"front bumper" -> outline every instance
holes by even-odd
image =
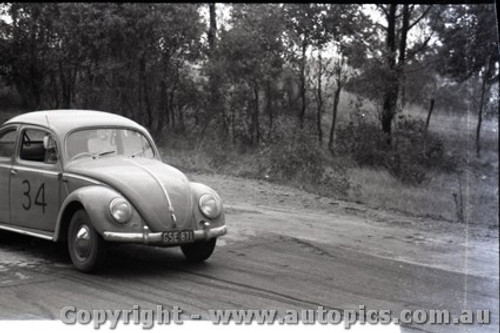
[[[163,232],[151,232],[147,231],[140,233],[111,232],[110,232],[106,231],[103,234],[104,240],[112,242],[138,243],[149,244],[159,244],[162,242]],[[213,238],[219,237],[225,235],[227,232],[226,224],[222,226],[209,229],[197,230],[194,231],[194,241],[207,240]]]

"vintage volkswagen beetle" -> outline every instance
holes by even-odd
[[[141,126],[127,118],[106,112],[77,110],[52,110],[26,113],[10,119],[0,127],[0,229],[11,231],[55,241],[67,241],[69,253],[74,266],[81,271],[87,272],[95,270],[103,262],[106,242],[138,243],[157,246],[180,246],[186,258],[192,261],[202,261],[211,256],[216,243],[216,238],[226,233],[225,219],[221,200],[217,193],[207,186],[189,181],[183,173],[163,162],[150,134]]]

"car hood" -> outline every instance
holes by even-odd
[[[192,203],[189,182],[186,176],[179,170],[160,161],[151,159],[116,156],[114,157],[104,157],[96,159],[81,159],[73,162],[67,166],[66,171],[95,179],[112,187],[123,195],[130,201],[152,231],[163,231],[173,228],[173,221],[168,207],[167,194],[173,206],[176,219],[176,228],[192,228],[189,224],[192,219]]]

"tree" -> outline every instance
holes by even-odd
[[[390,140],[392,125],[392,121],[397,110],[397,106],[403,84],[405,66],[419,54],[426,49],[433,35],[439,21],[441,8],[437,6],[425,6],[405,4],[401,6],[396,4],[380,5],[378,7],[387,22],[386,26],[378,23],[385,36],[385,44],[382,50],[384,71],[384,79],[385,83],[383,96],[381,118],[382,128]],[[426,36],[417,41],[410,44],[408,38],[410,31],[422,23],[427,25],[421,28],[422,31],[428,30]]]
[[[331,63],[330,58],[325,62],[322,55],[323,50],[319,49],[317,59],[317,69],[315,74],[316,84],[314,91],[316,99],[317,110],[316,121],[318,136],[319,145],[322,146],[323,142],[322,119],[324,106],[323,89],[323,77],[326,72],[326,67]]]
[[[442,74],[453,78],[459,82],[464,82],[476,76],[480,79],[480,96],[478,106],[478,119],[476,131],[476,155],[480,157],[481,146],[480,137],[483,114],[491,86],[499,80],[498,65],[499,61],[498,40],[495,15],[491,5],[463,5],[459,6],[448,6],[443,19],[445,23],[439,31],[443,44],[439,51],[439,57],[442,61],[440,67]]]
[[[335,130],[338,111],[338,107],[340,99],[341,92],[344,85],[348,79],[348,72],[346,68],[346,58],[344,54],[340,54],[340,56],[336,63],[332,74],[334,78],[336,86],[334,92],[332,112],[332,122],[330,128],[329,139],[328,143],[328,147],[333,153],[334,140],[334,136]]]
[[[289,60],[298,73],[300,84],[301,106],[298,119],[301,128],[304,128],[304,121],[307,104],[306,96],[307,88],[307,51],[310,46],[322,47],[330,39],[330,34],[326,20],[328,16],[327,11],[327,6],[323,4],[316,4],[311,3],[307,4],[285,4],[283,8],[285,24],[287,28],[289,48]]]
[[[357,6],[343,6],[338,9],[336,7],[331,9],[330,14],[330,22],[329,27],[336,52],[333,69],[328,73],[334,79],[334,88],[332,108],[332,122],[330,128],[328,147],[333,154],[335,130],[341,93],[345,85],[351,79],[356,75],[356,69],[360,67],[362,63],[366,61],[366,51],[363,42],[366,38],[372,34],[369,28],[367,17],[361,12]],[[331,15],[333,10],[336,10],[335,15]],[[340,24],[336,22],[344,22]]]
[[[23,96],[24,103],[27,107],[34,108],[39,108],[42,103],[42,97],[46,88],[44,84],[44,79],[52,66],[52,46],[54,45],[53,36],[53,23],[56,17],[54,9],[57,5],[55,4],[43,4],[33,3],[29,4],[13,3],[7,9],[7,14],[12,18],[12,23],[4,27],[6,38],[4,41],[6,45],[6,49],[2,54],[2,61],[8,68],[5,72],[4,76],[7,83],[15,86],[19,94]]]
[[[272,82],[282,68],[283,60],[281,56],[283,49],[281,41],[281,35],[283,31],[283,26],[280,17],[281,9],[275,4],[265,4],[251,5],[245,4],[234,4],[231,21],[232,29],[221,34],[220,45],[220,52],[223,56],[225,65],[224,72],[228,75],[232,88],[243,92],[243,103],[239,105],[239,109],[246,109],[250,119],[249,134],[251,144],[258,144],[262,137],[260,115],[262,110],[261,103],[265,96],[266,101],[265,108],[269,116],[269,131],[272,130],[273,113],[272,106]],[[232,114],[230,118],[232,133],[235,134],[235,118]]]
[[[208,58],[207,70],[208,80],[208,112],[213,113],[209,115],[209,119],[204,127],[203,132],[208,128],[209,121],[215,117],[213,116],[219,116],[222,126],[222,131],[226,136],[228,129],[227,121],[220,89],[222,84],[222,74],[220,71],[220,52],[218,52],[218,37],[217,20],[216,3],[209,3],[209,26],[207,34],[208,40],[208,48],[207,52]]]
[[[70,3],[30,4],[15,3],[3,8],[12,20],[11,24],[3,22],[2,43],[6,50],[2,54],[2,76],[9,85],[14,86],[29,108],[54,107],[72,108],[78,107],[113,110],[135,119],[149,128],[154,135],[159,135],[166,124],[173,127],[183,119],[185,97],[179,98],[179,86],[190,87],[191,64],[198,59],[202,27],[197,5],[189,4]]]

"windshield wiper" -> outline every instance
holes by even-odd
[[[108,151],[103,151],[98,153],[93,156],[93,160],[94,159],[98,157],[100,157],[111,154],[116,153],[116,150],[110,150]]]
[[[145,150],[146,152],[146,147],[143,147],[142,149],[132,154],[131,155],[132,158],[134,158],[139,155],[142,154],[144,154]]]

